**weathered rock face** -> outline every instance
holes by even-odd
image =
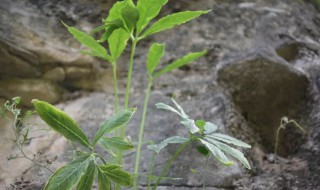
[[[22,99],[22,104],[23,104],[30,107],[32,105],[31,102],[32,99],[38,99],[52,103],[56,103],[60,100],[62,92],[62,89],[57,85],[49,81],[44,80],[28,79],[30,80],[23,79],[25,80],[19,79],[13,79],[11,80],[6,80],[0,81],[0,96],[6,98],[10,100],[13,97],[20,96]]]
[[[218,81],[224,84],[230,91],[236,104],[245,118],[254,129],[259,131],[264,144],[271,152],[274,148],[276,136],[276,132],[280,124],[281,118],[285,116],[298,120],[302,118],[299,115],[302,109],[305,104],[305,100],[309,84],[307,76],[303,73],[297,70],[291,65],[282,60],[278,57],[274,55],[269,55],[260,51],[258,54],[254,53],[245,57],[244,59],[234,60],[228,63],[221,63],[218,67]],[[280,137],[282,146],[279,147],[279,153],[287,154],[292,147],[298,147],[292,143],[285,144],[283,143],[290,141],[290,138]]]

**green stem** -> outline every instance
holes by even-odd
[[[170,159],[165,166],[158,177],[156,183],[155,181],[155,185],[153,186],[152,190],[156,190],[156,189],[160,182],[162,178],[169,168],[174,160],[177,158],[182,151],[191,141],[188,141],[186,142],[180,146],[180,147],[176,152]]]
[[[147,108],[149,101],[150,94],[151,88],[153,84],[153,79],[149,79],[148,85],[146,93],[146,97],[145,98],[143,110],[141,124],[140,123],[140,128],[138,144],[136,157],[135,168],[134,173],[136,174],[134,178],[134,181],[133,190],[135,190],[137,189],[137,185],[139,169],[140,160],[142,143],[144,131],[145,121],[146,120]]]
[[[116,114],[119,110],[119,107],[118,94],[117,76],[117,65],[116,67],[117,63],[115,61],[113,64],[112,62],[113,68],[113,74],[114,90],[114,98],[115,108]]]
[[[154,165],[155,155],[156,157],[156,152],[153,152],[152,158],[151,159],[151,163],[149,171],[148,180],[148,185],[147,190],[149,190],[151,188],[152,174]]]

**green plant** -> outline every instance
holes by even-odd
[[[112,137],[104,137],[105,134],[109,133],[127,123],[131,118],[135,111],[135,109],[127,109],[123,111],[119,111],[116,115],[108,119],[102,124],[92,140],[90,142],[87,136],[73,119],[69,117],[66,113],[45,102],[37,100],[33,100],[32,102],[39,116],[54,130],[62,135],[67,139],[80,145],[83,149],[76,152],[74,160],[57,170],[49,179],[44,189],[47,190],[55,190],[59,189],[68,190],[77,185],[77,190],[90,190],[96,175],[97,176],[99,189],[103,190],[107,189],[111,189],[111,182],[123,186],[130,186],[132,183],[132,175],[129,173],[123,170],[121,165],[107,163],[102,156],[95,152],[95,147],[99,144],[107,150],[111,154],[113,154],[113,150],[129,150],[133,148],[133,145],[128,138]]]
[[[29,143],[32,139],[33,138],[29,136],[29,132],[32,125],[28,122],[29,118],[35,113],[31,111],[27,111],[24,115],[21,110],[17,107],[21,101],[21,97],[14,97],[11,101],[7,100],[1,108],[0,106],[0,117],[4,118],[10,121],[11,123],[11,128],[15,135],[14,139],[6,139],[6,140],[11,142],[17,147],[20,152],[20,154],[14,155],[9,155],[8,160],[18,159],[20,158],[24,158],[28,160],[34,164],[30,168],[25,171],[26,172],[33,167],[36,166],[47,169],[48,170],[53,173],[53,171],[47,166],[53,161],[51,160],[46,160],[46,164],[42,164],[41,161],[37,160],[36,157],[36,153],[31,157],[26,154],[24,150],[23,146]]]
[[[171,14],[162,18],[150,25],[150,23],[159,13],[162,8],[169,0],[138,0],[136,5],[130,0],[125,0],[120,2],[115,3],[109,12],[108,18],[104,19],[104,24],[94,29],[91,34],[102,31],[103,33],[99,40],[96,40],[91,36],[73,27],[70,27],[63,23],[67,27],[69,32],[83,45],[90,50],[81,52],[83,53],[98,57],[110,62],[113,68],[115,107],[117,113],[119,107],[118,98],[118,89],[116,72],[117,60],[122,54],[127,45],[127,41],[131,41],[131,51],[129,61],[124,104],[124,109],[128,109],[130,98],[130,92],[132,76],[132,71],[137,43],[151,35],[167,30],[191,20],[203,14],[209,13],[206,11],[188,11]],[[146,92],[146,98],[144,104],[143,115],[141,121],[135,169],[134,189],[137,189],[137,184],[139,168],[141,148],[148,103],[150,92],[154,79],[165,73],[189,63],[204,55],[205,51],[193,53],[187,55],[175,61],[159,71],[155,71],[160,60],[164,53],[164,45],[155,43],[150,47],[147,66],[149,83]],[[118,137],[124,138],[126,134],[126,124],[116,133]],[[117,153],[117,163],[122,164],[122,150]],[[106,42],[106,45],[101,45]]]
[[[282,117],[280,123],[280,125],[277,130],[276,135],[275,146],[274,150],[274,154],[277,160],[277,152],[279,144],[280,134],[280,132],[283,128],[283,130],[286,129],[287,126],[293,126],[300,130],[301,132],[306,133],[306,132],[303,127],[300,126],[296,121],[291,119],[289,121],[288,117]],[[294,125],[289,125],[292,124]]]
[[[241,162],[246,168],[251,169],[250,165],[243,153],[236,149],[230,146],[231,145],[237,146],[245,148],[251,148],[251,146],[239,140],[227,135],[215,132],[219,128],[215,124],[201,120],[194,120],[189,117],[185,112],[181,106],[172,98],[172,102],[173,102],[177,109],[166,104],[162,103],[155,104],[157,108],[167,110],[179,115],[181,119],[180,123],[185,127],[186,127],[189,133],[189,137],[188,138],[177,136],[170,137],[164,140],[158,144],[153,144],[146,147],[158,154],[159,152],[169,144],[182,144],[171,158],[167,162],[165,166],[160,173],[154,184],[153,189],[154,190],[156,189],[165,173],[167,172],[172,163],[180,154],[184,149],[188,145],[192,142],[197,142],[202,144],[196,148],[200,153],[207,157],[210,152],[220,162],[228,166],[233,164],[225,154],[228,154]],[[149,174],[149,185],[151,182],[150,177],[153,174]]]

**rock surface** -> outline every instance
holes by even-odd
[[[155,83],[151,96],[145,135],[145,140],[153,140],[157,142],[171,135],[187,135],[183,127],[179,125],[177,118],[168,113],[157,110],[153,105],[158,102],[168,103],[173,92],[180,94],[179,101],[189,115],[197,119],[201,118],[218,124],[221,131],[239,138],[253,146],[251,150],[245,152],[253,168],[251,172],[245,170],[239,165],[227,168],[223,167],[213,160],[209,162],[208,173],[205,180],[209,189],[317,189],[320,185],[319,181],[320,133],[319,101],[320,83],[319,12],[312,4],[299,1],[286,0],[228,1],[200,1],[192,0],[187,2],[177,1],[170,1],[163,14],[190,9],[213,9],[210,13],[176,29],[153,36],[138,46],[134,70],[131,106],[138,106],[138,111],[128,127],[128,133],[135,142],[137,138],[137,130],[140,122],[141,104],[144,99],[144,89],[147,83],[145,72],[145,56],[151,41],[166,42],[167,53],[162,64],[167,64],[190,51],[208,50],[207,56],[194,63],[161,77]],[[110,70],[101,70],[106,64],[72,51],[71,47],[79,49],[79,44],[75,42],[59,23],[61,19],[71,25],[87,31],[98,25],[101,18],[105,17],[106,11],[111,3],[82,1],[75,3],[60,0],[50,1],[16,1],[3,0],[0,6],[0,34],[0,56],[6,58],[2,60],[1,80],[11,80],[15,77],[22,78],[43,78],[69,90],[90,89],[88,90],[105,89],[108,93],[90,93],[62,103],[58,106],[68,113],[79,122],[82,128],[92,136],[101,122],[114,112]],[[164,181],[158,189],[196,189],[202,185],[203,158],[194,155],[198,153],[189,150],[184,153],[171,168],[167,176],[183,178],[177,181]],[[70,146],[61,138],[46,136],[46,143],[41,143],[41,147],[35,146],[44,139],[35,138],[32,143],[35,152],[39,149],[49,149],[47,155],[59,155],[52,168],[57,168],[70,159]],[[284,158],[275,158],[272,147],[275,129],[284,115],[297,120],[307,131],[307,135],[296,134],[294,129],[290,131],[285,129],[283,138],[290,146],[280,142]],[[50,173],[35,169],[22,176],[28,180],[42,185]],[[159,172],[164,163],[177,147],[171,146],[159,155],[155,169],[155,173]],[[151,154],[144,148],[141,170],[147,172]],[[120,99],[124,97],[125,72],[119,72]],[[127,153],[125,159],[125,167],[131,171],[135,153]],[[6,186],[20,180],[21,175],[17,173],[0,181],[8,180]],[[119,65],[124,71],[126,60],[122,58]],[[142,178],[141,189],[145,188],[146,181]],[[193,175],[191,169],[200,171]],[[280,163],[284,172],[279,171]],[[11,162],[7,162],[7,167],[11,166]],[[24,169],[31,165],[25,164]]]

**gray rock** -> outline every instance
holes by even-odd
[[[53,82],[60,82],[64,81],[65,77],[65,73],[64,69],[60,67],[57,67],[53,69],[48,71],[42,76],[43,78]]]
[[[307,76],[303,73],[296,69],[291,65],[283,61],[271,53],[262,50],[258,51],[237,60],[233,60],[229,62],[225,62],[218,65],[218,81],[228,89],[231,93],[234,101],[239,110],[248,122],[250,127],[252,127],[259,132],[263,140],[263,144],[271,151],[273,150],[275,141],[277,128],[279,127],[281,118],[284,116],[294,119],[299,120],[299,112],[303,106],[309,84]],[[286,155],[289,151],[294,146],[289,137],[281,136],[281,141],[283,146],[279,146],[279,153]],[[283,144],[289,141],[288,145]]]

